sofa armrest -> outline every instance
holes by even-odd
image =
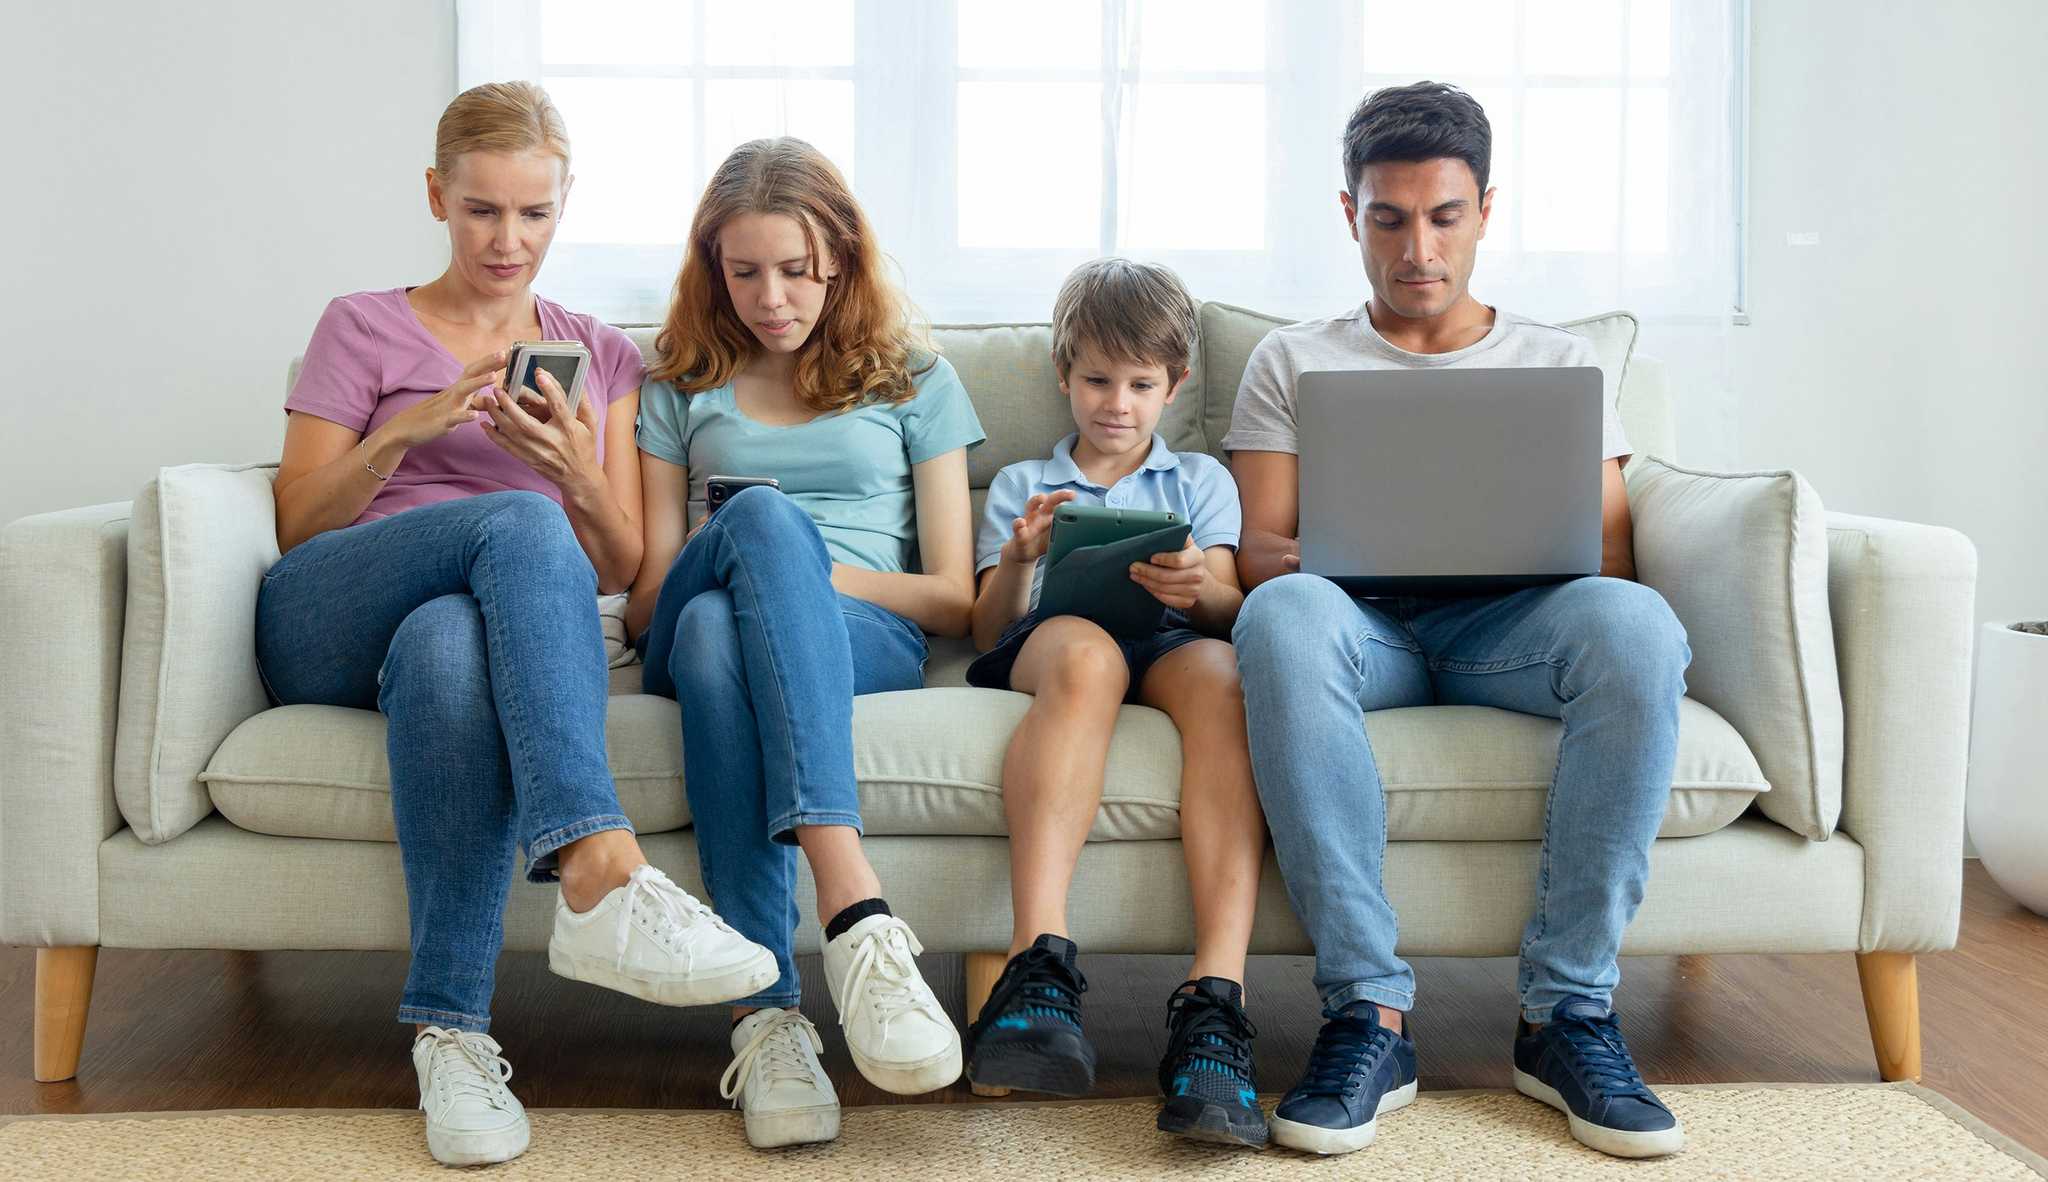
[[[53,946],[98,944],[98,846],[121,826],[112,784],[125,598],[129,504],[117,503],[22,518],[0,529],[0,943]]]
[[[269,705],[256,658],[255,616],[262,576],[278,558],[272,485],[275,464],[197,464],[165,468],[134,500],[115,768],[116,799],[123,816],[142,842],[153,845],[175,838],[212,812],[211,796],[198,777],[231,730]]]
[[[1950,529],[1830,512],[1829,591],[1844,709],[1845,747],[1842,828],[1865,850],[1865,902],[1859,942],[1862,951],[1922,952],[1953,947],[1961,909],[1964,812],[1977,557],[1971,541]]]

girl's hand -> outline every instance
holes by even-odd
[[[1004,562],[1020,565],[1034,563],[1044,556],[1048,550],[1050,530],[1056,508],[1077,498],[1077,493],[1069,488],[1052,494],[1036,494],[1027,501],[1024,516],[1013,519],[1012,537],[1002,546],[1001,557]]]
[[[591,400],[586,396],[571,415],[564,392],[551,374],[537,368],[536,376],[548,415],[545,422],[526,411],[519,399],[498,394],[481,394],[488,417],[481,423],[495,443],[567,494],[580,487],[603,486],[604,477],[595,451],[599,426]]]
[[[1192,536],[1181,551],[1155,555],[1146,563],[1132,564],[1131,578],[1145,588],[1157,599],[1169,607],[1183,611],[1191,610],[1208,588],[1212,577],[1204,560],[1204,552],[1195,545]]]
[[[505,362],[501,351],[468,363],[457,381],[449,387],[397,414],[380,429],[406,450],[434,441],[460,426],[479,419],[491,396],[479,391],[496,381],[498,368]]]

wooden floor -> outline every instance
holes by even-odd
[[[288,1107],[412,1107],[417,1097],[404,1031],[391,1021],[406,964],[402,954],[340,953],[103,952],[81,1068],[75,1081],[38,1085],[31,1078],[32,951],[6,948],[0,958],[0,1083],[0,1113],[59,1113]],[[1851,956],[1629,958],[1617,1006],[1646,1077],[1654,1082],[1865,1082],[1877,1079]],[[2048,922],[2019,908],[1970,863],[1959,948],[1920,960],[1926,1083],[2036,1151],[2048,1152]],[[727,1059],[726,1021],[720,1010],[669,1010],[552,977],[539,955],[518,955],[501,965],[494,1029],[515,1069],[513,1091],[533,1107],[718,1107],[717,1078]],[[1511,961],[1421,960],[1417,1030],[1423,1088],[1507,1087],[1513,1008]],[[1164,1038],[1163,1001],[1185,970],[1176,957],[1085,957],[1087,1022],[1101,1054],[1100,1092],[1110,1096],[1151,1094]],[[1300,1068],[1318,1025],[1306,958],[1255,960],[1250,976],[1261,1091],[1282,1092]],[[827,1032],[827,1065],[847,1105],[900,1102],[873,1089],[852,1070],[810,957],[805,1011]],[[957,1019],[962,983],[958,957],[927,956],[926,974]],[[929,1100],[973,1100],[963,1083]]]

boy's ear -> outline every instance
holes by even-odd
[[[1192,374],[1192,367],[1183,371],[1179,378],[1175,380],[1164,401],[1163,405],[1169,405],[1173,403],[1186,381]]]

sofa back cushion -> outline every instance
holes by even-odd
[[[934,326],[932,340],[955,368],[970,395],[988,440],[968,454],[970,487],[984,491],[1003,466],[1029,459],[1043,459],[1074,426],[1052,362],[1049,323]],[[1220,459],[1234,401],[1250,353],[1266,333],[1290,320],[1213,301],[1200,306],[1200,340],[1189,378],[1161,420],[1160,431],[1173,450],[1206,452]],[[1668,397],[1661,380],[1641,383],[1640,394],[1629,383],[1638,321],[1624,311],[1564,322],[1563,326],[1588,338],[1595,347],[1609,399],[1616,399],[1636,454],[1673,455]],[[652,362],[655,327],[643,326],[626,330]]]
[[[197,464],[167,468],[134,499],[129,537],[128,580],[115,763],[115,797],[123,816],[141,840],[154,845],[180,835],[212,811],[211,799],[199,777],[222,740],[244,720],[268,705],[251,638],[261,577],[278,558],[272,504],[273,464],[229,466]]]

